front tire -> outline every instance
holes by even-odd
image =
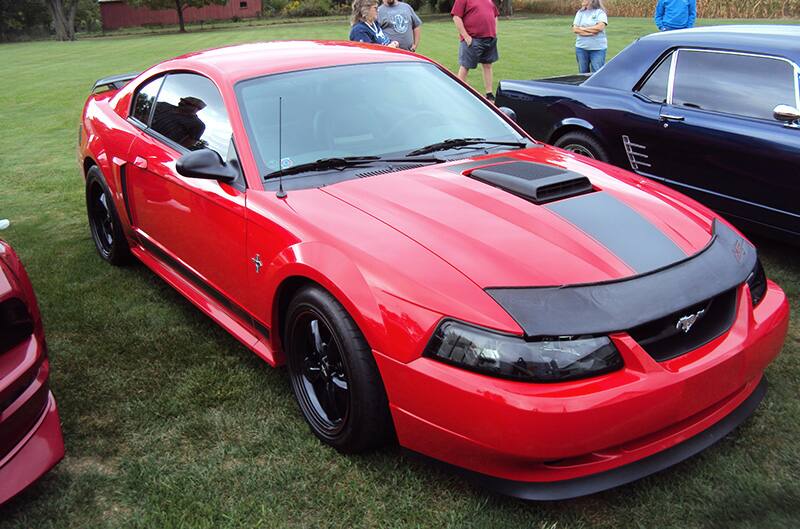
[[[131,256],[129,247],[123,231],[121,223],[109,189],[101,172],[97,166],[93,166],[87,171],[86,188],[86,202],[90,231],[97,250],[101,257],[112,265],[119,266],[129,262]]]
[[[605,162],[609,162],[609,158],[604,148],[594,136],[587,132],[575,131],[561,136],[554,145],[563,149],[591,158]]]
[[[292,388],[302,413],[314,434],[325,443],[344,453],[359,453],[378,447],[391,436],[392,426],[386,394],[370,348],[357,326],[341,304],[328,292],[316,285],[310,285],[300,290],[290,303],[287,312],[284,339]]]

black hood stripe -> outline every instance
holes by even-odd
[[[596,192],[548,204],[545,207],[579,228],[588,235],[603,245],[634,270],[638,275],[667,266],[688,257],[678,246],[654,225],[634,210],[608,193]]]

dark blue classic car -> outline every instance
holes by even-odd
[[[570,76],[532,81],[501,80],[496,104],[515,110],[519,124],[536,138],[559,147],[611,163],[665,183],[714,208],[744,228],[800,243],[800,92],[798,86],[800,55],[800,26],[722,26],[665,32],[638,39],[592,76]]]

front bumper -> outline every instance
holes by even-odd
[[[26,341],[3,353],[0,359],[0,504],[4,503],[35,481],[61,460],[64,454],[64,444],[55,400],[48,387],[49,367],[44,340],[40,333],[35,333]]]
[[[657,362],[625,333],[611,335],[626,364],[622,370],[595,378],[562,383],[532,384],[498,379],[469,372],[422,357],[404,365],[376,351],[376,357],[386,387],[400,444],[404,447],[484,477],[484,482],[504,493],[530,499],[560,499],[588,494],[626,483],[676,463],[712,444],[746,418],[763,397],[762,375],[765,368],[780,351],[788,328],[788,303],[781,289],[771,282],[763,301],[752,310],[748,288],[740,287],[735,322],[728,333],[695,350],[666,362]]]
[[[48,399],[46,407],[36,424],[29,433],[9,455],[6,460],[0,462],[0,505],[10,499],[33,483],[58,463],[64,457],[64,446],[59,416],[55,400],[52,394],[48,392]]]

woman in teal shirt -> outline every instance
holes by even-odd
[[[577,35],[576,42],[576,57],[580,73],[594,73],[604,65],[607,47],[607,41],[605,29],[608,23],[606,10],[601,0],[581,0],[581,9],[576,13],[572,28],[573,32]]]

